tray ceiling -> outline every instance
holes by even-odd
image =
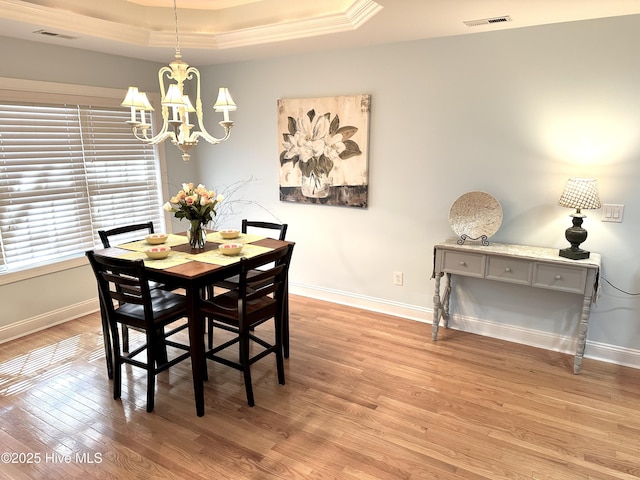
[[[194,65],[251,60],[260,58],[437,37],[478,33],[506,29],[615,16],[640,14],[640,2],[635,0],[322,0],[177,0],[178,12],[179,41],[185,60]],[[175,19],[172,0],[0,0],[0,31],[3,36],[18,38],[156,61],[164,63],[172,58],[176,44]],[[486,22],[486,19],[507,17],[509,21]]]

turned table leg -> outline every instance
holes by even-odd
[[[441,298],[440,293],[440,286],[441,278],[446,274],[438,272],[435,276],[435,290],[433,300],[434,306],[433,310],[432,337],[433,341],[437,340],[438,331],[440,320],[442,317],[445,328],[448,326],[449,314],[449,302],[451,290],[451,284],[450,275],[448,272],[446,275],[444,292]]]
[[[444,327],[448,329],[449,317],[449,312],[451,289],[451,274],[446,272],[445,282],[445,286],[444,293],[442,299],[443,305],[441,315],[444,321]]]
[[[583,302],[580,320],[578,328],[578,337],[574,362],[574,374],[578,374],[580,371],[586,344],[588,325],[588,320],[590,313],[590,308],[592,297],[590,296],[585,296]]]
[[[435,290],[433,300],[433,310],[432,333],[432,340],[435,341],[437,340],[438,330],[439,324],[442,308],[440,297],[440,283],[443,273],[435,273]]]

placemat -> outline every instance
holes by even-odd
[[[183,254],[187,257],[191,259],[206,263],[210,263],[222,266],[230,265],[234,263],[239,262],[241,258],[250,258],[272,250],[274,249],[250,244],[245,244],[241,252],[237,255],[231,256],[225,255],[218,250],[219,249],[198,254]]]
[[[239,243],[243,244],[252,243],[263,239],[267,237],[261,235],[240,233],[239,236],[233,239],[224,239],[219,232],[213,232],[207,234],[207,241],[211,242],[220,243]]]
[[[169,234],[167,240],[163,244],[155,245],[149,244],[145,239],[128,243],[116,246],[119,248],[140,252],[144,252],[145,250],[154,246],[160,246],[160,245],[172,247],[178,245],[187,244],[188,240],[186,236],[182,235]]]
[[[194,260],[184,253],[171,251],[167,257],[163,259],[149,259],[144,252],[131,252],[120,255],[117,257],[132,260],[143,259],[145,267],[160,269],[165,269],[186,263]]]

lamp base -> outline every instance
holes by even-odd
[[[575,260],[586,259],[590,257],[590,252],[582,249],[567,248],[559,250],[559,256]]]

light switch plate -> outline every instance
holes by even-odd
[[[624,205],[612,204],[602,204],[602,222],[612,222],[621,223],[624,209]]]

